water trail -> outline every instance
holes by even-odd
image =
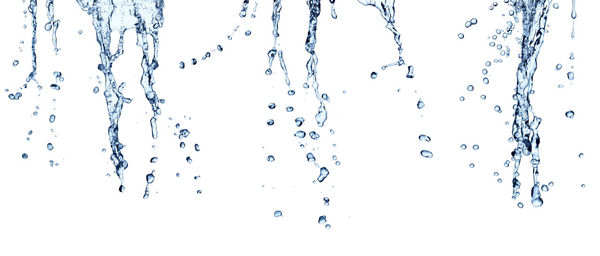
[[[402,57],[402,53],[403,49],[402,44],[400,38],[400,34],[395,27],[395,22],[394,18],[395,14],[395,0],[357,0],[362,4],[366,6],[374,6],[380,11],[381,15],[387,23],[386,28],[392,32],[394,36],[395,41],[398,46],[398,61],[382,66],[381,69],[384,70],[389,67],[394,66],[401,66],[405,64],[405,62]],[[409,75],[412,76],[412,74]]]
[[[54,51],[58,53],[59,49],[57,45],[57,38],[56,33],[59,26],[60,20],[55,20],[54,15],[54,0],[46,0],[46,4],[48,20],[50,20],[45,25],[45,30],[48,31],[52,30],[52,40],[54,48]]]
[[[240,10],[239,16],[242,18],[246,17],[247,13],[247,10],[249,6],[249,0],[243,0],[242,7],[241,12]]]
[[[572,0],[572,10],[571,14],[572,22],[572,27],[571,38],[574,39],[575,35],[575,20],[577,16],[575,8],[576,2],[576,0]]]
[[[140,0],[77,0],[81,8],[91,16],[100,48],[100,54],[101,63],[98,68],[105,76],[105,94],[110,124],[108,131],[112,152],[111,159],[115,167],[115,172],[120,180],[119,191],[123,192],[125,188],[123,184],[124,171],[129,165],[120,151],[124,146],[118,139],[118,124],[124,103],[129,103],[130,99],[124,97],[122,93],[125,83],[118,85],[112,71],[112,64],[123,52],[124,35],[127,29],[135,28],[137,35],[137,44],[142,49],[143,55],[141,64],[143,71],[140,83],[151,106],[154,114],[150,121],[153,138],[157,138],[156,117],[161,113],[158,103],[163,103],[157,96],[153,89],[154,81],[153,72],[158,66],[157,58],[158,48],[158,30],[164,22],[162,11],[164,7],[163,0],[144,1]],[[111,53],[110,45],[111,41],[111,33],[114,30],[119,32],[119,40],[118,47],[115,53]],[[147,35],[152,37],[154,54],[151,63],[149,59]]]
[[[272,64],[276,55],[278,55],[279,62],[285,76],[285,81],[288,87],[290,86],[290,81],[286,65],[284,59],[282,50],[277,49],[277,39],[279,36],[278,27],[280,18],[280,14],[282,7],[281,0],[274,0],[273,7],[272,19],[273,25],[273,32],[272,32],[274,39],[273,48],[267,52],[268,58],[268,67],[265,72],[266,75],[272,75]]]
[[[32,70],[28,76],[26,80],[28,82],[33,81],[31,80],[36,81],[35,78],[36,73],[37,75],[37,56],[36,52],[37,36],[37,0],[30,0],[30,3],[28,7],[28,10],[31,15],[32,21],[32,47],[31,45],[32,53]]]
[[[531,162],[533,170],[533,185],[531,193],[532,198],[531,201],[534,206],[538,207],[542,205],[543,201],[541,197],[538,167],[540,161],[539,150],[539,146],[540,140],[538,132],[538,128],[542,119],[534,114],[529,98],[533,85],[533,79],[537,66],[537,58],[543,43],[546,26],[547,16],[551,0],[521,0],[515,6],[516,11],[523,13],[523,34],[521,44],[521,61],[518,67],[517,74],[517,82],[516,93],[514,97],[517,101],[514,116],[514,122],[512,128],[512,133],[513,137],[517,143],[517,146],[511,154],[514,161],[514,167],[512,184],[513,188],[513,200],[519,196],[520,181],[518,180],[520,163],[523,156],[527,156],[531,154]]]
[[[327,113],[322,95],[319,92],[319,85],[317,81],[316,74],[316,69],[318,61],[317,56],[315,52],[316,41],[317,19],[320,14],[321,9],[320,0],[307,0],[307,4],[310,10],[309,27],[307,38],[305,44],[305,50],[311,55],[306,65],[308,74],[306,83],[305,83],[304,87],[308,88],[309,82],[314,90],[316,96],[320,103],[317,114],[316,113],[315,118],[319,127],[323,127],[327,119]]]
[[[333,19],[337,19],[338,18],[337,13],[335,9],[335,0],[329,0],[329,1],[331,4],[331,15]]]

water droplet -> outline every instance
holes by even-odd
[[[558,3],[554,3],[553,6],[554,9],[558,9],[559,8],[559,4]]]
[[[549,190],[548,186],[544,184],[545,185],[542,185],[541,189],[543,192],[547,192]]]
[[[267,122],[268,127],[269,126],[272,126],[274,124],[274,120],[273,119],[269,119]]]
[[[494,172],[493,175],[495,176],[499,176],[499,172]]]
[[[99,92],[99,88],[97,86],[93,88],[93,93],[95,94]]]
[[[321,137],[320,136],[320,135],[314,131],[310,131],[312,132],[309,132],[309,137],[310,135],[311,139],[316,140]]]
[[[425,104],[420,98],[417,104],[417,108],[420,109],[424,108]]]
[[[427,150],[421,150],[420,154],[422,154],[420,155],[426,158],[431,158],[433,157],[433,153],[431,151]]]
[[[314,153],[307,153],[306,157],[308,162],[315,162],[316,160],[316,159],[313,154]]]
[[[200,151],[200,147],[199,144],[195,144],[194,148],[195,146],[195,151],[198,151],[196,152]]]
[[[288,95],[291,96],[295,95],[295,90],[288,90]]]
[[[585,184],[581,184],[581,188],[583,189],[587,186]]]
[[[574,72],[568,72],[567,75],[568,80],[574,80]]]
[[[47,143],[47,149],[50,151],[54,149],[53,144],[51,143]]]
[[[497,105],[495,107],[494,105],[494,110],[499,113],[502,113],[501,107]]]
[[[486,77],[483,78],[483,83],[485,84],[489,84],[489,79]]]
[[[326,224],[325,227],[326,229],[330,229],[331,227],[331,225],[330,224]]]
[[[330,199],[328,197],[324,197],[323,200],[324,200],[324,204],[325,206],[329,206]]]
[[[406,77],[410,79],[414,78],[414,66],[410,65],[409,67],[408,65],[408,71]]]
[[[184,69],[185,67],[185,63],[182,61],[179,62],[179,67],[180,69]]]
[[[317,181],[322,182],[328,177],[329,173],[328,169],[325,167],[321,167],[320,169],[320,173],[317,179]]]
[[[52,123],[54,123],[55,119],[56,118],[54,114],[51,114],[49,118],[49,122]]]
[[[562,64],[558,63],[560,64],[556,64],[556,71],[558,71],[562,69]]]
[[[276,104],[274,103],[269,103],[268,106],[269,109],[275,109],[276,108]]]
[[[22,158],[24,159],[28,159],[28,154],[26,153],[22,153]]]
[[[180,145],[179,143],[180,148],[185,148],[185,142],[180,142]]]
[[[467,146],[466,144],[461,144],[460,148],[464,150],[466,150]]]
[[[299,117],[295,119],[295,123],[297,127],[299,127],[304,123],[305,119],[303,117]]]
[[[572,119],[574,118],[574,111],[570,110],[566,112],[565,115],[567,118]]]
[[[189,164],[193,163],[192,162],[192,158],[189,156],[186,157],[186,162]]]
[[[420,134],[422,135],[419,135],[419,140],[421,141],[430,142],[431,140],[432,139],[428,136],[424,134]]]
[[[16,66],[20,63],[19,62],[18,60],[14,60],[12,65],[15,66]]]
[[[472,18],[470,21],[472,25],[478,24],[476,23],[478,22],[476,18]]]
[[[585,153],[579,153],[578,157],[581,158],[583,158],[584,154]]]
[[[289,107],[286,107],[286,111],[289,112],[291,112],[295,109],[291,106],[287,106]]]
[[[152,157],[150,160],[151,163],[156,163],[158,160],[158,158],[156,157]]]
[[[202,192],[202,190],[197,190],[196,192],[197,194],[201,194]]]
[[[479,145],[475,144],[472,146],[473,150],[478,150],[479,149]]]
[[[282,217],[282,212],[280,210],[276,210],[274,213],[274,217]]]
[[[319,224],[323,224],[327,222],[326,217],[327,216],[323,215],[318,218],[318,222]]]
[[[156,177],[152,174],[154,173],[150,173],[146,175],[146,179],[148,184],[154,183],[153,182],[155,178]]]
[[[470,168],[474,168],[475,166],[475,164],[474,163],[470,163],[469,166]]]
[[[554,182],[552,181],[551,180],[548,184],[549,187],[553,187],[554,186]]]
[[[378,75],[376,72],[372,72],[370,76],[372,79],[376,79]]]
[[[473,91],[474,90],[474,86],[472,85],[468,85],[467,88],[468,91]]]
[[[464,38],[464,34],[462,33],[458,33],[458,37],[459,39],[463,39]]]
[[[305,138],[306,134],[306,132],[299,130],[301,131],[297,131],[294,135],[296,137],[301,138]]]
[[[269,155],[267,158],[267,161],[270,162],[274,162],[275,160],[274,156],[273,155]]]
[[[502,183],[503,180],[500,178],[498,178],[497,181],[498,183]]]
[[[523,206],[524,206],[522,202],[518,202],[517,205],[519,208],[523,208]]]

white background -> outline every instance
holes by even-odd
[[[395,43],[377,9],[351,1],[337,1],[338,20],[331,19],[328,1],[323,1],[318,30],[318,78],[322,91],[332,97],[327,106],[329,118],[318,142],[305,138],[306,148],[301,150],[293,121],[296,116],[306,117],[305,132],[316,128],[314,117],[318,104],[311,90],[303,89],[308,55],[304,50],[308,17],[305,1],[284,0],[279,38],[296,94],[290,98],[276,60],[272,77],[265,76],[268,50],[272,47],[271,1],[259,1],[256,19],[250,18],[253,1],[246,19],[239,19],[240,1],[165,1],[165,25],[160,31],[160,67],[156,71],[156,92],[167,101],[159,118],[159,140],[152,140],[149,127],[150,109],[139,84],[141,54],[132,30],[126,35],[125,52],[113,66],[117,81],[128,83],[123,93],[134,101],[124,107],[119,129],[129,167],[125,174],[126,193],[120,193],[109,154],[100,150],[108,147],[106,107],[102,93],[93,94],[93,87],[98,85],[98,48],[90,17],[73,1],[55,1],[56,18],[61,20],[58,32],[59,54],[53,54],[50,33],[42,29],[47,20],[42,0],[38,12],[38,80],[45,88],[39,92],[31,82],[20,101],[9,101],[5,91],[1,97],[0,170],[0,255],[451,255],[498,255],[536,253],[551,255],[598,255],[599,204],[598,133],[597,30],[598,1],[578,1],[575,40],[570,39],[570,1],[559,0],[560,9],[550,9],[547,37],[540,53],[532,101],[536,114],[542,117],[540,181],[556,183],[544,196],[544,206],[534,209],[530,203],[531,177],[529,159],[524,159],[521,170],[522,194],[517,202],[511,199],[511,169],[502,166],[516,144],[509,143],[512,100],[519,49],[510,38],[511,58],[490,68],[490,85],[481,84],[483,63],[499,56],[486,39],[498,28],[506,28],[505,7],[490,12],[491,1],[396,1],[396,24],[402,35],[406,63],[415,66],[415,79],[405,79],[406,68],[393,67],[381,73],[378,67],[393,61],[397,55]],[[22,15],[28,3],[7,0],[0,12],[4,26],[0,54],[2,90],[17,91],[30,71],[31,17]],[[304,158],[308,151],[314,152],[320,165],[329,167],[330,175],[322,184],[312,184],[319,171]],[[184,150],[179,148],[174,126],[177,122],[192,132]],[[225,50],[193,67],[189,61],[214,48],[221,43]],[[156,170],[150,198],[142,200],[146,173]],[[66,78],[59,92],[48,88],[56,69]],[[418,154],[423,148],[433,151],[434,157],[427,160]],[[475,16],[480,23],[466,30],[464,22]],[[319,216],[326,214],[330,229],[316,223]],[[240,28],[231,41],[225,39],[239,23]],[[567,81],[565,72],[575,70],[575,81]],[[428,143],[417,140],[423,132],[433,139]],[[415,107],[419,97],[427,104],[421,111]],[[566,119],[566,110],[575,110],[575,119]],[[498,171],[504,182],[498,184],[492,172]],[[337,155],[342,164],[336,168],[331,155]],[[376,69],[380,76],[373,81],[368,75]],[[54,125],[47,122],[50,114],[58,116]],[[331,206],[323,206],[323,196],[331,198]],[[273,211],[282,210],[283,218],[273,218]],[[193,143],[199,143],[202,151],[193,153]],[[492,110],[496,104],[504,109],[501,115]],[[272,164],[265,160],[270,153],[277,159]],[[468,83],[476,86],[475,92],[466,92]],[[287,105],[296,107],[293,113],[284,112]],[[50,168],[48,160],[58,161],[59,166]],[[273,127],[265,125],[269,118],[276,119]],[[45,150],[48,142],[54,143],[54,151]],[[187,65],[183,71],[177,67],[182,59]],[[277,103],[275,111],[267,108],[269,102]],[[150,164],[150,157],[158,155],[158,163]],[[34,130],[29,142],[25,140],[29,129]],[[515,206],[519,200],[526,204],[522,210]],[[558,62],[563,64],[561,72],[553,69]],[[193,157],[193,164],[184,162],[187,155]],[[37,116],[32,116],[35,106],[41,107]],[[465,39],[458,40],[457,33],[465,32]],[[570,52],[575,52],[575,61],[568,60]],[[464,152],[459,146],[464,143],[470,147]],[[14,59],[21,61],[17,67],[11,66]],[[478,151],[471,150],[473,144],[481,145]],[[20,158],[25,151],[30,159]],[[242,35],[249,28],[251,36]]]

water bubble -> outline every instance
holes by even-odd
[[[421,150],[420,154],[425,158],[431,158],[433,157],[433,153],[431,151],[427,150]]]
[[[574,80],[574,72],[568,72],[567,75],[568,80]]]
[[[541,189],[543,192],[547,192],[549,190],[548,186],[544,184],[545,185],[542,185]]]
[[[378,75],[376,72],[372,72],[370,76],[372,79],[376,79]]]
[[[572,119],[574,118],[574,113],[575,115],[574,111],[570,110],[566,112],[565,115],[567,118]]]
[[[318,222],[319,224],[323,224],[327,222],[326,217],[327,216],[323,215],[318,218]]]
[[[474,90],[474,86],[472,85],[468,85],[467,88],[468,91],[473,91]]]
[[[464,38],[464,34],[462,33],[458,33],[458,37],[459,39],[463,39]]]
[[[54,147],[52,143],[47,143],[47,148],[50,152],[51,151],[55,148]]]
[[[22,153],[22,158],[24,159],[28,159],[28,154],[26,153]]]
[[[465,97],[464,96],[460,96],[459,99],[460,101],[464,101],[465,99]]]
[[[179,62],[179,67],[180,69],[184,69],[185,67],[185,63],[182,61]]]
[[[276,108],[276,104],[274,103],[269,103],[268,106],[269,109],[275,109]]]
[[[337,166],[338,166],[342,163],[340,161],[336,161],[335,164]]]
[[[418,137],[420,141],[424,141],[427,142],[431,141],[431,138],[428,136],[424,134],[420,134],[422,135],[418,135],[420,136]]]
[[[559,4],[558,3],[554,3],[553,6],[554,9],[558,9],[559,8]]]
[[[519,208],[523,208],[523,206],[524,206],[522,202],[518,202],[517,205]]]
[[[483,94],[479,97],[483,100],[485,100],[487,98],[485,94]]]
[[[325,167],[321,167],[320,169],[320,173],[317,179],[317,181],[322,182],[326,179],[329,174],[329,172],[327,168]]]
[[[274,217],[281,217],[282,216],[282,212],[280,210],[276,210],[274,213]]]
[[[419,109],[423,109],[425,105],[425,103],[420,99],[419,99],[417,104],[417,108]]]

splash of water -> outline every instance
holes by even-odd
[[[272,75],[272,64],[276,55],[278,55],[279,60],[282,71],[283,70],[285,77],[285,81],[288,87],[290,86],[290,81],[286,65],[284,59],[283,55],[283,51],[277,48],[277,39],[279,35],[278,29],[280,17],[281,8],[282,10],[281,0],[274,0],[273,7],[272,19],[273,25],[273,32],[272,32],[274,39],[273,48],[267,52],[268,58],[268,67],[265,72],[266,75]]]
[[[57,38],[56,33],[60,23],[60,20],[55,20],[54,13],[54,0],[46,0],[46,4],[48,20],[50,20],[45,25],[45,30],[47,31],[51,31],[52,29],[52,40],[55,52],[56,52],[60,51],[57,45]]]
[[[338,18],[337,13],[335,9],[335,0],[329,0],[329,1],[331,5],[331,15],[333,19],[337,19]]]
[[[309,83],[311,85],[320,104],[316,115],[315,116],[316,121],[319,127],[323,127],[327,119],[327,113],[322,95],[319,92],[319,85],[317,81],[316,72],[316,68],[318,63],[318,59],[315,50],[317,40],[316,36],[317,28],[317,19],[320,14],[321,9],[320,0],[307,0],[307,4],[309,8],[310,12],[309,23],[309,28],[307,38],[305,44],[305,50],[311,55],[306,65],[307,70],[308,74],[306,83],[305,83],[304,87],[308,88]]]
[[[98,69],[103,72],[105,79],[105,94],[110,123],[108,131],[112,152],[111,159],[115,167],[115,172],[120,180],[119,191],[123,192],[125,188],[123,184],[124,178],[124,170],[129,166],[120,150],[125,146],[118,139],[118,124],[124,103],[130,103],[130,99],[124,97],[122,93],[125,83],[118,85],[112,70],[112,64],[123,52],[124,35],[126,30],[135,28],[137,36],[137,44],[141,49],[143,54],[141,64],[143,72],[140,83],[151,106],[154,114],[150,121],[153,139],[157,137],[156,117],[162,112],[157,104],[165,102],[158,98],[153,88],[154,82],[153,72],[158,66],[157,56],[159,43],[158,30],[164,23],[163,12],[164,5],[163,0],[153,0],[149,1],[135,0],[131,1],[123,0],[76,0],[82,9],[92,16],[93,25],[96,31],[96,35],[100,48],[100,54],[101,64],[98,65]],[[115,53],[111,53],[111,32],[114,30],[119,32],[119,42]],[[152,60],[149,59],[148,35],[152,37],[154,54]]]
[[[36,52],[37,36],[37,0],[30,0],[30,3],[28,7],[28,10],[31,15],[32,21],[32,47],[31,45],[32,53],[32,70],[28,76],[26,80],[28,82],[33,81],[31,80],[36,81],[35,78],[36,73],[37,75],[37,56]]]
[[[537,66],[537,58],[543,43],[547,18],[551,0],[521,0],[515,6],[516,12],[522,12],[523,16],[523,34],[521,42],[521,61],[518,67],[517,74],[517,82],[516,93],[514,97],[517,101],[514,116],[514,122],[512,128],[512,133],[513,137],[517,143],[517,146],[512,153],[512,157],[514,161],[513,182],[513,200],[519,196],[520,181],[518,180],[520,163],[523,156],[527,156],[531,155],[531,161],[533,172],[533,185],[531,193],[532,198],[531,201],[534,206],[538,207],[542,205],[543,201],[541,197],[538,166],[540,161],[539,150],[539,146],[540,140],[538,132],[538,128],[542,119],[534,114],[529,98],[533,85],[533,79]],[[531,116],[533,120],[529,120]]]
[[[398,61],[382,66],[381,69],[384,70],[389,67],[394,66],[401,66],[405,64],[405,62],[402,56],[403,49],[402,44],[400,39],[401,35],[397,30],[395,26],[395,18],[394,20],[395,12],[395,0],[358,0],[358,2],[366,6],[372,6],[377,8],[380,12],[383,18],[387,23],[386,28],[392,32],[396,43],[398,46]],[[411,68],[408,72],[410,73],[407,76],[412,76]]]
[[[241,12],[240,10],[239,16],[242,18],[246,17],[247,13],[247,10],[249,6],[249,0],[243,0],[242,7]]]

